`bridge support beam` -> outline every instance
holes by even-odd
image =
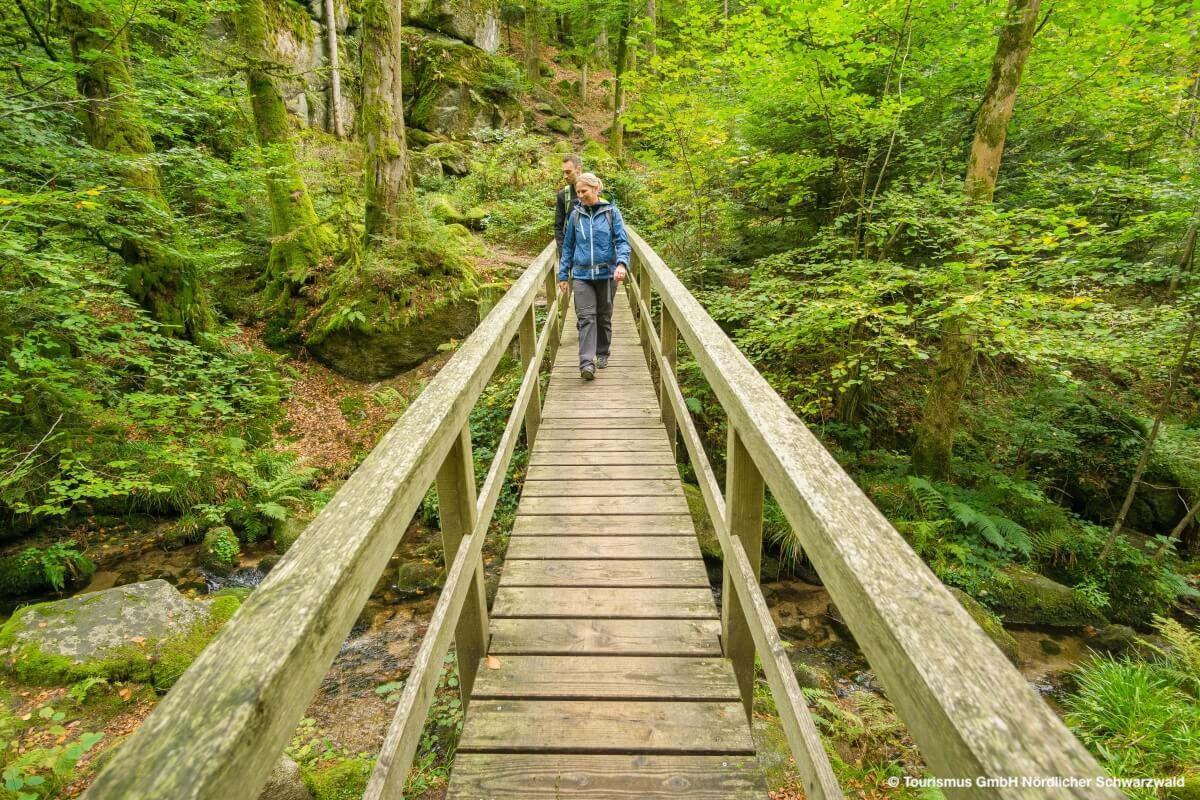
[[[764,481],[736,429],[730,424],[727,450],[726,523],[730,536],[740,539],[757,581],[761,566]],[[725,656],[731,660],[747,716],[752,718],[755,672],[755,644],[738,594],[731,577],[726,553],[722,586],[722,643]]]
[[[519,328],[520,361],[524,372],[537,355],[537,331],[533,305],[531,304],[522,318]],[[534,381],[530,391],[532,395],[524,417],[524,423],[527,446],[531,452],[540,426],[541,416],[541,398],[540,387],[535,373]],[[554,320],[548,318],[545,324],[553,326]]]
[[[447,570],[453,562],[459,548],[465,546],[464,538],[470,535],[476,524],[476,490],[469,422],[455,440],[438,472],[436,482],[439,501],[439,515]],[[455,639],[459,676],[460,694],[464,710],[468,703],[480,659],[486,654],[488,645],[488,618],[482,566],[482,560],[476,566],[471,587],[468,591],[455,631]]]

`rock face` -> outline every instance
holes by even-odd
[[[0,659],[20,676],[36,679],[38,671],[102,675],[145,680],[149,673],[149,663],[169,640],[190,634],[197,624],[205,621],[209,614],[207,606],[187,600],[165,580],[152,580],[20,609],[0,632]]]
[[[463,338],[473,331],[477,322],[476,301],[470,299],[439,306],[395,331],[376,331],[363,333],[351,328],[342,328],[330,333],[317,343],[308,343],[307,348],[315,357],[341,374],[359,381],[372,381],[390,377],[419,364],[437,352],[438,346],[452,338]]]
[[[303,780],[300,766],[287,756],[283,756],[273,771],[258,800],[312,800],[312,794]]]
[[[488,0],[411,0],[403,5],[402,11],[405,24],[441,33],[472,45],[488,53],[496,52],[500,44],[499,4]]]
[[[1107,622],[1102,615],[1091,606],[1082,595],[1069,587],[1038,574],[1014,567],[1004,570],[1004,578],[993,582],[987,587],[994,600],[994,607],[1006,623],[1076,628],[1087,625],[1104,626]]]
[[[463,41],[418,28],[406,27],[404,31],[405,110],[407,125],[454,138],[463,138],[481,129],[513,127],[523,123],[523,109],[516,97],[520,85],[519,70],[511,61],[488,53]]]

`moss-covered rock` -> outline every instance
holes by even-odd
[[[1046,577],[1018,567],[1009,567],[999,573],[997,578],[987,583],[986,590],[992,607],[1006,623],[1076,628],[1087,625],[1104,626],[1108,621],[1078,592]]]
[[[277,553],[281,554],[286,553],[307,527],[310,521],[309,519],[290,516],[287,519],[275,522],[272,527],[272,541]]]
[[[156,658],[151,663],[151,682],[157,690],[164,692],[173,686],[241,605],[243,597],[237,594],[221,592],[208,601],[199,601],[209,607],[207,616],[195,624],[190,631],[183,635],[170,637],[163,641]]]
[[[684,483],[684,489],[685,497],[692,517],[702,555],[707,561],[720,562],[722,558],[719,540],[716,534],[710,518],[700,488],[693,485]]]
[[[519,100],[521,89],[520,68],[509,59],[491,54],[461,41],[417,28],[405,27],[404,31],[405,111],[407,123],[412,127],[458,139],[485,128],[506,128],[521,125],[524,110]]]
[[[359,800],[364,793],[374,762],[368,759],[353,758],[338,761],[330,765],[318,768],[312,768],[304,770],[304,781],[316,800]]]
[[[461,176],[468,174],[470,167],[470,147],[464,143],[438,142],[429,145],[423,152],[428,155],[437,159],[445,172],[452,175]]]
[[[413,558],[400,563],[397,573],[397,589],[404,595],[420,594],[441,587],[445,579],[445,571],[441,563],[433,559],[421,558]]]
[[[584,165],[584,169],[598,174],[602,179],[618,170],[617,161],[602,144],[594,140],[588,140],[582,150],[581,155]]]
[[[1018,648],[1016,640],[1005,630],[999,618],[977,601],[958,588],[950,587],[950,591],[971,617],[997,645],[1009,660],[1015,664],[1019,664]]]
[[[565,135],[570,135],[574,128],[574,124],[570,120],[563,117],[553,117],[546,121],[546,126],[550,131]]]
[[[237,536],[229,526],[220,526],[210,529],[205,535],[198,556],[200,565],[207,568],[217,570],[228,570],[234,567],[241,552],[240,543]]]
[[[155,580],[22,608],[0,629],[0,666],[23,682],[34,684],[64,684],[95,676],[115,680],[151,681],[153,665],[171,642],[191,636],[196,626],[208,622],[214,609],[186,599],[166,581]]]
[[[312,793],[304,782],[300,765],[286,756],[282,756],[276,765],[257,800],[314,800]]]
[[[422,187],[433,185],[444,176],[442,162],[437,158],[421,150],[409,150],[409,164],[415,185]]]
[[[404,23],[444,34],[472,45],[488,53],[496,53],[500,44],[500,28],[499,3],[494,0],[406,0],[402,7]]]
[[[1115,624],[1103,627],[1088,641],[1088,645],[1097,650],[1115,655],[1122,655],[1136,649],[1139,644],[1138,636],[1133,628],[1127,625]]]
[[[752,736],[757,754],[757,761],[761,768],[769,791],[775,791],[795,786],[799,779],[797,768],[782,724],[777,716],[761,717],[756,714],[752,722]],[[752,764],[756,758],[750,756],[749,760]]]

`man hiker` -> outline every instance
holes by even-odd
[[[558,191],[556,197],[554,230],[556,243],[561,250],[565,223],[577,199],[575,183],[582,172],[582,162],[580,156],[575,154],[565,155],[562,161],[562,175],[566,182],[566,186]]]
[[[579,338],[580,377],[587,382],[595,379],[595,370],[607,367],[612,337],[612,313],[615,284],[625,281],[630,255],[630,246],[620,212],[614,205],[599,198],[604,184],[593,173],[581,173],[575,184],[578,201],[569,214],[564,228],[559,267],[557,276],[559,291],[564,293],[568,287],[568,277],[573,278],[573,288]]]

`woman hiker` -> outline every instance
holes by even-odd
[[[625,280],[630,254],[630,247],[620,212],[612,203],[599,199],[603,184],[594,173],[582,173],[576,180],[577,201],[569,215],[564,229],[558,277],[559,292],[566,292],[568,285],[568,275],[572,278],[579,339],[580,377],[586,381],[594,380],[596,368],[603,369],[607,366],[611,342],[612,302],[615,292],[612,280],[621,283]]]

